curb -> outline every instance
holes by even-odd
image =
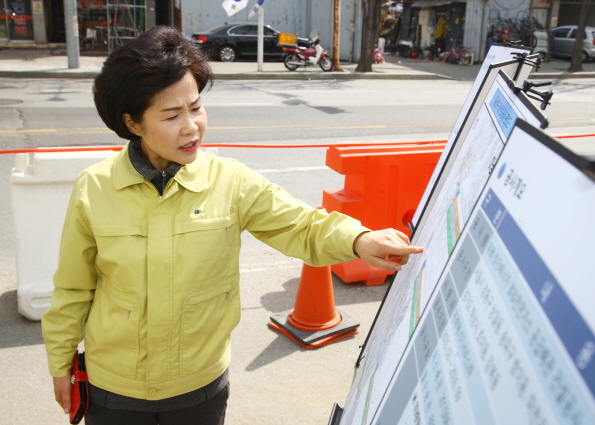
[[[391,79],[406,80],[422,80],[449,79],[449,77],[437,74],[400,74],[345,72],[288,72],[286,73],[215,73],[216,79],[220,81],[231,80],[295,80],[303,81],[314,80],[351,80],[362,79],[385,80]],[[99,71],[0,71],[0,78],[69,79],[94,79]]]
[[[286,73],[263,73],[259,74],[255,73],[219,74],[215,73],[216,79],[221,81],[224,80],[295,80],[305,81],[312,80],[355,80],[359,79],[382,80],[423,80],[446,79],[449,78],[438,74],[396,74],[376,73],[342,72],[288,72]]]
[[[215,73],[216,79],[220,81],[247,80],[282,80],[297,81],[320,80],[356,80],[360,79],[377,80],[427,80],[454,79],[451,77],[435,73],[413,74],[393,74],[377,72],[368,73],[352,72],[289,72],[277,73]],[[4,71],[0,71],[0,78],[21,78],[44,79],[94,79],[99,71]],[[560,72],[537,72],[532,74],[532,78],[555,79],[595,78],[595,72],[585,71],[576,73]]]
[[[538,71],[530,75],[533,77],[540,77],[546,79],[566,79],[595,78],[595,72],[587,71],[573,73],[565,72],[542,72],[544,73]]]
[[[59,71],[0,71],[0,78],[11,78],[54,79],[94,79],[98,72],[94,71],[63,72]]]

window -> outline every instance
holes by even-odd
[[[554,37],[559,38],[564,38],[567,36],[569,29],[567,28],[561,28],[554,30],[552,33]]]
[[[573,39],[577,39],[576,38],[578,31],[577,29],[573,29],[570,35],[569,34],[569,38]],[[585,31],[585,35],[583,40],[587,40],[588,39],[588,35],[587,31]]]
[[[232,35],[244,35],[251,34],[251,30],[254,28],[252,26],[242,25],[233,28],[229,30],[229,34]]]

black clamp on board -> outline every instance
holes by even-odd
[[[538,71],[541,65],[542,61],[541,57],[538,55],[532,55],[535,56],[530,58],[529,53],[523,52],[515,53],[514,59],[519,60],[519,65],[512,79],[516,82],[523,64],[527,64],[532,65],[535,69],[535,71]]]
[[[340,422],[344,411],[337,403],[335,403],[332,410],[331,415],[329,419],[328,425],[339,425]]]
[[[536,100],[541,101],[541,110],[545,110],[551,99],[554,93],[550,90],[546,92],[541,92],[534,89],[534,87],[541,87],[551,85],[552,81],[550,80],[541,80],[539,81],[525,80],[522,86],[520,86],[516,83],[514,84],[513,91],[515,94],[522,91],[530,98]]]
[[[594,180],[595,180],[595,161],[588,161],[586,165],[584,166],[582,170],[591,178]]]

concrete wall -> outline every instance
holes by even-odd
[[[463,45],[473,51],[475,61],[481,61],[485,55],[485,25],[487,10],[490,2],[482,0],[468,0],[466,6],[465,25],[463,41]]]
[[[524,18],[528,18],[531,4],[531,0],[498,0],[498,1],[489,1],[489,12],[488,16],[489,22],[497,25],[500,20],[513,20],[518,21]]]
[[[190,35],[196,32],[203,31],[224,23],[248,22],[248,15],[250,10],[255,2],[255,0],[251,0],[246,8],[229,17],[221,5],[221,1],[211,1],[181,0],[182,12],[182,28],[184,32]],[[281,32],[296,33],[300,36],[307,36],[306,31],[306,22],[305,18],[306,14],[305,1],[297,1],[281,0],[279,1],[269,0],[264,3],[265,16],[265,24],[270,25]],[[250,21],[257,22],[256,16]]]
[[[297,34],[302,37],[309,37],[313,31],[319,31],[322,46],[329,51],[332,46],[333,16],[333,0],[267,0],[264,4],[264,23],[282,32]],[[250,0],[247,7],[229,18],[221,5],[221,1],[209,1],[181,0],[182,18],[182,30],[189,35],[196,32],[203,31],[224,23],[247,22],[249,12],[257,0]],[[358,60],[362,29],[361,22],[361,0],[341,0],[340,49],[341,60]],[[253,17],[251,21],[257,22],[257,18]]]
[[[47,43],[46,27],[45,20],[45,15],[42,1],[36,1],[32,3],[32,18],[33,24],[34,40],[36,44],[43,44]]]

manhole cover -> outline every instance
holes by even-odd
[[[21,103],[24,102],[20,100],[8,99],[0,99],[0,106],[4,105],[8,105]]]

